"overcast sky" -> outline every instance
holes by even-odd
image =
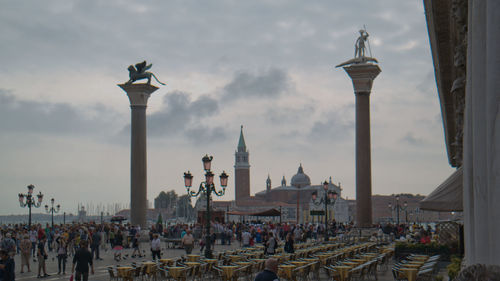
[[[447,160],[442,124],[422,0],[294,1],[274,0],[236,1],[133,1],[119,0],[97,1],[0,1],[0,154],[0,214],[25,213],[18,205],[17,194],[33,183],[49,199],[54,197],[66,212],[75,212],[78,203],[128,203],[130,199],[130,111],[128,98],[117,85],[128,80],[127,66],[144,60],[153,63],[152,71],[166,84],[151,96],[148,107],[148,198],[151,202],[159,192],[172,190],[185,195],[182,173],[190,169],[197,185],[202,178],[201,157],[207,153],[214,156],[213,167],[217,174],[225,170],[231,177],[224,200],[234,200],[234,154],[241,124],[250,154],[252,194],[265,189],[265,179],[270,175],[275,187],[284,175],[289,182],[301,163],[315,185],[330,177],[343,186],[343,197],[355,198],[354,97],[351,81],[343,70],[334,66],[353,57],[357,33],[365,24],[370,36],[371,53],[379,60],[382,72],[375,81],[371,96],[372,178],[373,194],[411,193],[428,194],[452,172]]]

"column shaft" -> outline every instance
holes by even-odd
[[[146,226],[147,194],[147,170],[146,125],[146,105],[131,105],[131,204],[131,223],[134,225]]]
[[[359,93],[356,93],[356,218],[358,227],[370,227],[372,224],[372,205],[371,198],[372,194],[371,189],[371,149],[370,126],[370,107],[369,92],[363,92]]]

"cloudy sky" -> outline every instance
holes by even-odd
[[[234,153],[242,124],[250,156],[252,193],[265,189],[265,181],[269,173],[274,185],[278,185],[283,175],[289,180],[301,163],[314,184],[318,184],[329,177],[342,184],[344,197],[355,197],[354,124],[354,96],[351,82],[343,70],[334,68],[337,64],[353,57],[358,30],[365,24],[369,33],[372,54],[379,60],[382,72],[374,83],[371,99],[373,194],[411,193],[428,194],[453,171],[448,165],[422,0],[293,1],[277,0],[234,1],[134,1],[120,0],[98,1],[0,1],[0,145],[0,214],[24,213],[17,203],[17,195],[31,183],[48,198],[54,197],[66,212],[74,212],[78,203],[108,204],[129,202],[130,136],[130,111],[128,98],[117,85],[128,80],[127,66],[145,60],[154,64],[152,70],[166,85],[153,94],[148,103],[148,198],[151,202],[162,189],[184,194],[182,173],[190,169],[197,184],[202,178],[201,157],[206,153],[214,155],[213,167],[218,174],[226,169],[231,178],[224,200],[234,199]]]

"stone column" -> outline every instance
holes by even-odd
[[[370,63],[361,63],[343,67],[352,80],[353,85],[356,98],[356,227],[372,227],[372,204],[371,199],[372,195],[371,188],[371,151],[370,128],[370,99],[369,99],[373,81],[381,71],[378,66]]]
[[[468,5],[469,13],[468,22],[467,75],[465,102],[464,131],[463,142],[463,186],[465,253],[465,259],[467,266],[478,263],[490,265],[500,265],[500,209],[498,205],[500,198],[500,83],[498,78],[500,74],[500,16],[500,2],[492,0],[480,1],[469,0]]]
[[[148,206],[147,205],[147,160],[146,137],[146,109],[148,99],[152,93],[158,89],[158,88],[149,84],[120,84],[119,86],[126,92],[130,100],[131,114],[131,179],[130,220],[132,225],[139,225],[146,228],[147,224],[146,215]]]

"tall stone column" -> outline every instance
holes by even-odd
[[[126,92],[130,100],[131,114],[131,171],[130,175],[131,193],[130,206],[131,212],[130,217],[132,225],[139,225],[142,227],[147,227],[146,215],[148,206],[147,205],[147,160],[146,137],[146,109],[148,99],[152,93],[158,89],[158,88],[149,84],[120,84],[119,86]]]
[[[373,81],[381,71],[377,64],[366,63],[358,63],[343,67],[352,80],[356,101],[356,227],[372,227],[372,204],[371,199],[372,195],[371,186],[371,147],[370,124],[370,95]]]

